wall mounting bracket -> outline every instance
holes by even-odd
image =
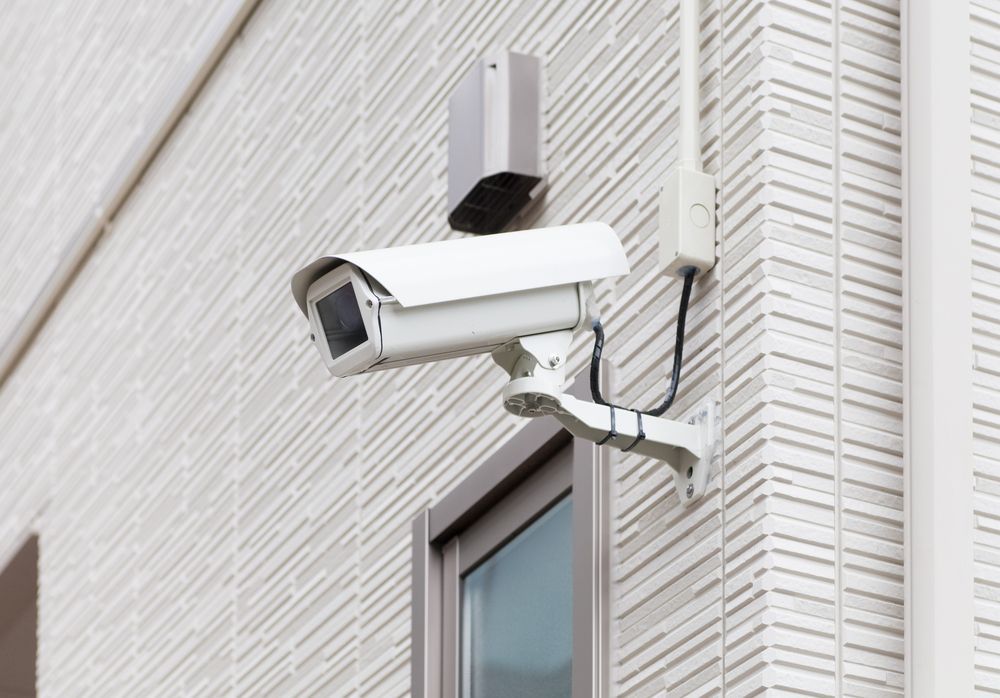
[[[674,471],[680,501],[687,506],[697,501],[706,492],[714,451],[715,405],[708,404],[686,423],[643,414],[636,411],[584,401],[564,393],[566,357],[572,337],[571,329],[519,338],[497,349],[492,354],[494,361],[508,372],[511,378],[502,391],[505,410],[519,416],[528,417],[554,416],[573,436],[666,462]]]

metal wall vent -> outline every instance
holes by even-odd
[[[542,167],[541,98],[541,63],[536,57],[512,52],[503,52],[479,60],[461,81],[449,101],[449,139],[448,194],[449,223],[453,229],[480,234],[501,232],[545,187],[545,178]]]

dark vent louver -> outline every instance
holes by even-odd
[[[510,172],[504,172],[482,178],[449,215],[449,224],[453,229],[469,233],[486,234],[501,232],[530,201],[530,193],[542,178]]]

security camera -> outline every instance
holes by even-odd
[[[675,471],[682,504],[690,505],[705,493],[715,440],[714,402],[703,408],[691,422],[683,424],[660,417],[672,401],[680,371],[680,341],[675,352],[674,377],[664,405],[646,412],[616,406],[604,400],[597,386],[603,332],[592,296],[592,282],[629,273],[629,265],[616,232],[599,222],[324,256],[294,274],[291,285],[294,298],[311,325],[313,341],[330,373],[342,377],[486,352],[511,377],[501,393],[506,410],[521,417],[555,416],[568,431],[579,437],[668,462]],[[566,378],[566,359],[574,333],[587,326],[589,318],[596,335],[591,377],[593,403],[562,393]],[[686,274],[681,308],[685,313],[694,273]],[[683,320],[678,321],[678,338],[683,337]]]
[[[313,340],[329,372],[339,377],[493,351],[521,337],[563,330],[576,331],[587,325],[586,303],[594,280],[628,274],[628,262],[615,232],[602,222],[558,227],[428,243],[321,257],[295,274],[292,281],[293,296],[311,324]]]

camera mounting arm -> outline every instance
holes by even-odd
[[[573,335],[571,329],[523,337],[500,347],[492,353],[494,361],[511,376],[503,391],[504,407],[511,413],[525,417],[554,416],[574,436],[666,462],[674,471],[680,501],[686,506],[698,500],[706,491],[713,452],[714,408],[706,406],[688,424],[643,414],[637,411],[580,400],[563,392],[566,358]]]

